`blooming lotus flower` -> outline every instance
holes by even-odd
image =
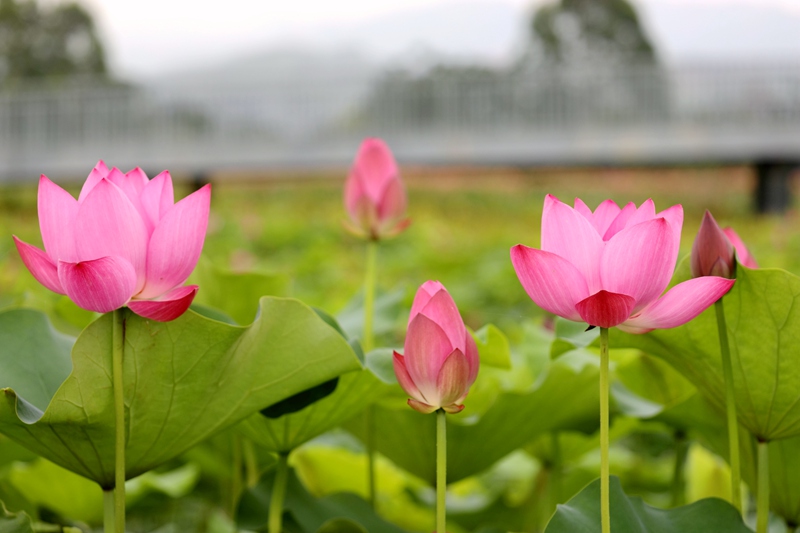
[[[603,201],[593,213],[580,199],[575,199],[574,209],[548,194],[544,203],[541,234],[541,250],[518,245],[511,249],[511,260],[523,287],[536,304],[547,311],[573,321],[583,321],[592,326],[607,328],[616,326],[631,333],[642,333],[658,328],[676,327],[691,320],[728,291],[735,281],[713,276],[697,278],[678,284],[662,295],[672,277],[679,250],[683,213],[681,205],[673,206],[657,214],[652,200],[645,201],[638,209],[632,202],[621,208],[611,200]]]
[[[476,343],[465,327],[454,301],[442,284],[437,281],[427,281],[418,290],[412,305],[404,348],[405,355],[394,352],[393,365],[399,384],[410,397],[408,404],[418,412],[431,413],[441,408],[450,413],[460,412],[464,407],[462,403],[478,373],[479,361]]]
[[[708,276],[719,276],[727,278],[735,278],[736,256],[743,265],[752,268],[757,268],[757,264],[738,235],[731,228],[721,229],[710,212],[706,211],[698,233],[693,244],[691,256],[691,271],[693,277]]]
[[[209,213],[210,185],[206,186],[174,204],[171,175],[165,171],[150,180],[140,168],[124,173],[116,168],[109,170],[101,160],[88,176],[77,200],[42,174],[38,194],[38,212],[44,251],[15,237],[15,244],[25,265],[39,282],[56,293],[65,294],[81,308],[103,313],[127,306],[138,315],[158,321],[173,320],[185,312],[197,292],[198,286],[182,286],[197,263],[204,241]]]
[[[345,207],[350,219],[347,226],[353,233],[374,240],[395,236],[404,230],[411,221],[405,217],[407,201],[405,192],[394,157],[386,144],[379,138],[368,138],[362,142],[345,185],[344,196]]]

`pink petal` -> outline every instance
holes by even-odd
[[[142,190],[140,197],[142,205],[152,226],[155,227],[161,219],[174,204],[174,194],[171,176],[166,170],[156,176],[146,184]]]
[[[672,263],[677,262],[679,252],[684,215],[682,205],[677,204],[658,213],[655,217],[664,217],[669,223],[673,233],[673,236],[675,255]]]
[[[556,254],[520,245],[511,248],[511,260],[518,277],[526,292],[536,305],[549,312],[567,319],[577,321],[582,320],[574,305],[588,296],[589,292],[585,277],[570,263]]]
[[[132,300],[128,303],[128,307],[135,313],[140,316],[156,321],[163,322],[174,320],[183,314],[190,306],[198,290],[198,286],[194,285],[190,285],[177,288],[155,300],[142,300],[136,299]]]
[[[745,267],[754,269],[759,267],[755,259],[751,254],[744,242],[732,228],[726,227],[723,231],[734,247],[736,251],[736,256],[739,262]]]
[[[81,203],[100,181],[108,176],[110,171],[102,160],[100,160],[90,173],[83,185],[79,195],[78,202]]]
[[[81,262],[111,256],[124,258],[132,265],[137,275],[137,281],[134,293],[139,291],[144,286],[147,243],[147,233],[145,225],[139,213],[127,197],[116,185],[105,179],[99,182],[80,204],[75,221],[76,254]]]
[[[637,304],[632,313],[636,313],[658,298],[668,285],[675,267],[675,244],[670,224],[663,218],[657,218],[646,222],[627,227],[607,242],[600,264],[600,270],[603,288],[611,292],[631,296]]]
[[[404,349],[404,361],[410,377],[424,398],[431,400],[438,397],[436,382],[441,366],[453,350],[453,346],[442,328],[423,314],[418,314],[408,327]]]
[[[472,385],[477,377],[479,366],[479,354],[475,340],[469,332],[466,332],[466,337],[465,342],[466,348],[465,355],[470,367],[470,371],[468,381],[468,387]]]
[[[428,414],[432,413],[438,409],[438,406],[433,406],[423,402],[418,401],[414,399],[408,399],[407,404],[415,410],[423,414]]]
[[[138,298],[147,299],[156,297],[173,288],[184,283],[194,269],[201,253],[207,228],[210,203],[211,186],[207,185],[177,203],[169,210],[156,227],[151,235],[147,253],[147,283]]]
[[[602,202],[593,213],[584,202],[577,198],[575,200],[575,210],[582,214],[586,218],[590,221],[597,231],[599,235],[604,235],[610,225],[618,216],[621,210],[614,201],[609,199]]]
[[[356,175],[351,172],[345,183],[344,192],[344,200],[345,208],[353,222],[360,224],[363,208],[359,205],[364,201],[363,199],[366,195],[361,182]]]
[[[55,261],[59,260],[72,261],[76,260],[74,225],[78,209],[78,202],[66,191],[42,175],[40,179],[38,191],[38,209],[39,221],[44,247],[55,269]]]
[[[406,368],[404,358],[402,355],[394,351],[393,354],[393,364],[395,375],[402,389],[411,397],[425,403],[426,399],[421,393],[411,378]]]
[[[626,228],[654,219],[656,217],[655,206],[652,199],[648,199],[642,203],[638,209],[632,215],[626,224]]]
[[[442,408],[446,413],[451,414],[456,414],[460,412],[464,409],[464,405],[453,404],[445,406],[442,406]]]
[[[415,316],[421,311],[431,298],[435,294],[441,290],[446,290],[444,286],[438,281],[429,280],[422,284],[417,291],[412,305],[408,323],[409,326]]]
[[[615,327],[628,319],[635,304],[635,300],[630,296],[623,294],[619,294],[602,290],[597,293],[577,303],[576,307],[581,317],[589,325],[605,328]]]
[[[573,265],[584,276],[590,292],[600,289],[599,261],[603,248],[603,241],[591,223],[568,205],[564,204],[551,195],[546,196],[542,218],[541,239],[541,250],[557,255]]]
[[[59,262],[58,269],[59,279],[68,296],[81,308],[102,313],[109,312],[124,306],[133,294],[136,282],[136,272],[132,265],[124,258],[116,256],[109,256],[75,263]]]
[[[440,407],[452,404],[465,395],[469,389],[469,385],[468,381],[470,372],[470,366],[465,354],[456,348],[447,358],[442,365],[437,378],[438,403]]]
[[[144,186],[142,182],[142,177],[147,182],[147,177],[140,168],[136,173],[136,169],[126,174],[115,167],[109,173],[107,179],[122,190],[130,202],[136,209],[145,225],[148,236],[152,231],[154,226],[151,222],[147,213],[141,201],[140,194]]]
[[[637,211],[635,204],[630,202],[624,206],[612,222],[611,222],[603,236],[604,242],[609,240],[620,231],[626,228],[630,219]]]
[[[423,315],[430,319],[440,327],[446,333],[449,340],[451,348],[457,348],[463,352],[466,348],[464,344],[467,332],[457,307],[449,293],[444,288],[434,294],[420,311],[418,315]]]
[[[677,327],[691,320],[728,292],[733,285],[735,280],[711,276],[705,276],[683,282],[673,287],[663,296],[645,309],[638,315],[628,320],[619,326],[623,331],[633,333],[645,333],[650,330]]]
[[[144,188],[147,184],[149,180],[146,174],[140,167],[137,167],[126,173],[126,179],[128,186],[136,191],[136,195],[139,196]]]
[[[21,258],[25,265],[37,281],[50,290],[59,294],[65,294],[58,277],[58,272],[56,266],[44,251],[13,236],[14,241]]]
[[[405,213],[407,205],[406,195],[402,183],[399,179],[393,179],[387,183],[380,200],[378,204],[378,219],[389,227],[395,221],[401,218]]]
[[[392,154],[387,145],[379,138],[368,138],[362,142],[353,165],[352,172],[356,174],[364,189],[365,194],[377,205],[380,201],[383,192],[388,181],[396,178],[398,171],[396,163]]]
[[[574,210],[584,216],[588,220],[593,223],[594,217],[592,210],[580,199],[576,197],[574,203]]]

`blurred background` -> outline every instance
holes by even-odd
[[[288,3],[231,0],[224,2],[85,0],[77,4],[46,0],[1,0],[0,17],[0,180],[33,182],[42,171],[54,179],[79,178],[101,157],[113,165],[159,171],[165,168],[200,181],[241,173],[249,175],[346,167],[363,136],[383,136],[403,165],[535,168],[718,165],[746,165],[752,173],[751,186],[758,211],[784,211],[789,205],[790,178],[800,159],[800,4],[791,0],[399,0],[381,2],[302,0]]]

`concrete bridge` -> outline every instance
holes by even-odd
[[[203,176],[234,170],[272,170],[347,166],[363,136],[381,136],[389,142],[401,163],[420,165],[608,166],[711,164],[756,164],[758,180],[756,204],[760,211],[781,211],[789,205],[788,178],[800,162],[800,63],[756,66],[719,65],[672,68],[643,67],[609,70],[540,69],[475,76],[454,70],[417,78],[395,74],[358,81],[310,76],[304,84],[285,84],[279,79],[258,87],[152,88],[89,83],[31,87],[0,93],[0,181],[34,181],[41,172],[58,179],[82,178],[98,158],[120,167],[142,166],[150,172],[169,168],[172,172]]]

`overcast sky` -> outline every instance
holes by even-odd
[[[320,29],[357,24],[405,10],[453,2],[453,0],[138,0],[79,0],[89,7],[99,24],[112,69],[119,74],[130,76],[153,74],[170,68],[216,61],[265,48],[282,42],[313,43]],[[727,3],[774,4],[800,12],[800,0],[703,0],[723,5]],[[492,0],[498,4],[513,6],[522,11],[529,10],[542,0]],[[645,7],[649,4],[666,2],[687,4],[695,0],[636,0],[636,4]]]

